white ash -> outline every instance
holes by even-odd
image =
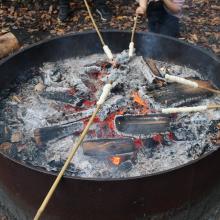
[[[151,84],[155,78],[155,77],[152,73],[150,69],[146,63],[143,58],[141,59],[139,59],[139,66],[142,67],[142,72],[145,78],[149,84]]]
[[[210,134],[207,132],[212,120],[219,120],[219,110],[210,110],[210,111],[199,113],[179,114],[175,122],[184,124],[184,129],[180,128],[175,130],[175,134],[179,141],[171,141],[166,144],[149,147],[144,147],[137,153],[137,163],[132,165],[132,169],[125,170],[111,164],[106,158],[102,160],[96,158],[83,155],[81,146],[72,161],[71,165],[68,170],[68,175],[76,175],[84,177],[111,178],[123,178],[150,174],[170,169],[186,163],[190,161],[198,158],[208,152],[216,150],[219,146],[214,146],[210,141]],[[65,161],[68,154],[78,137],[73,135],[64,138],[56,142],[48,142],[44,148],[39,150],[31,138],[35,129],[61,123],[59,119],[63,114],[61,110],[54,108],[55,105],[59,106],[61,104],[54,101],[50,101],[40,96],[38,92],[34,91],[34,86],[42,80],[38,75],[34,79],[24,84],[17,94],[22,97],[22,103],[17,103],[6,100],[6,107],[16,108],[16,114],[5,113],[10,120],[18,123],[12,128],[16,131],[22,129],[23,134],[26,138],[28,147],[17,155],[28,163],[48,170],[57,172]],[[130,61],[126,52],[121,53],[115,58],[122,64],[119,69],[108,68],[108,76],[104,76],[100,81],[105,82],[112,80],[116,81],[115,89],[122,83],[124,89],[118,89],[117,93],[112,92],[99,114],[100,118],[105,119],[108,113],[119,110],[122,107],[132,107],[131,93],[137,90],[140,96],[152,104],[153,109],[160,109],[161,105],[148,96],[147,91],[147,87],[152,80],[150,70],[143,62],[143,58],[135,56]],[[90,94],[90,90],[83,81],[83,77],[87,77],[87,73],[101,71],[100,67],[95,65],[87,66],[89,64],[103,61],[104,55],[98,54],[80,58],[73,58],[59,61],[55,63],[46,63],[41,67],[40,72],[47,91],[59,90],[65,91],[72,87]],[[169,73],[183,77],[202,77],[199,73],[189,68],[157,61],[156,63],[162,74],[166,73],[167,68]],[[72,114],[68,120],[63,117],[62,123],[74,122],[72,121],[81,119],[77,112]],[[206,99],[198,104],[220,103],[220,99],[216,96],[211,99]],[[90,116],[94,109],[94,105],[82,110],[86,116]],[[103,83],[93,95],[97,99],[99,98]],[[95,130],[97,125],[93,124],[91,129]],[[53,124],[49,119],[54,117]],[[52,165],[52,163],[59,164],[59,166]],[[137,113],[134,109],[132,113]],[[86,139],[91,138],[87,136]]]
[[[100,72],[101,71],[101,67],[97,66],[93,65],[95,66],[90,66],[84,67],[84,71],[86,74],[89,73],[93,73]]]
[[[132,58],[129,57],[128,50],[125,50],[121,52],[122,53],[117,54],[115,60],[116,62],[122,64],[120,65],[124,64],[127,64],[130,60]]]
[[[120,110],[120,108],[125,107],[127,105],[127,101],[125,100],[123,96],[119,95],[116,95],[110,98],[105,102],[104,106],[103,106],[98,114],[99,117],[101,121],[104,121],[107,117],[109,113],[112,113],[118,110]]]

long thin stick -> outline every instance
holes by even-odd
[[[73,146],[71,151],[65,163],[57,177],[49,191],[41,205],[36,214],[34,218],[34,220],[38,220],[40,218],[44,211],[51,198],[57,187],[60,181],[66,170],[72,159],[79,147],[87,133],[91,125],[101,106],[105,101],[105,100],[110,92],[112,84],[111,82],[110,84],[106,84],[103,89],[102,96],[101,94],[100,98],[97,103],[97,106],[90,119],[84,130],[80,136],[80,137],[74,146]]]
[[[134,35],[136,30],[137,24],[138,16],[135,16],[134,19],[134,25],[132,30],[131,41],[132,42],[134,42]]]
[[[131,39],[129,46],[129,53],[128,51],[129,57],[132,57],[134,52],[134,36],[137,24],[137,20],[138,18],[136,15],[134,18],[134,25],[132,30]]]
[[[220,107],[220,105],[214,104],[211,104],[207,105],[200,106],[188,107],[183,107],[169,108],[165,108],[160,111],[165,114],[178,113],[182,113],[197,112],[204,111],[210,109],[219,109]]]
[[[210,88],[203,86],[199,85],[199,88],[204,89],[211,92],[218,94],[220,94],[220,90]]]
[[[165,79],[167,79],[169,81],[178,83],[188,86],[195,88],[200,88],[214,93],[219,94],[220,94],[220,91],[215,89],[210,88],[205,86],[200,85],[199,82],[197,82],[190,80],[180,77],[167,74],[165,74]]]
[[[104,39],[103,38],[99,30],[98,26],[97,26],[95,21],[92,15],[91,10],[87,1],[88,0],[84,0],[84,2],[86,6],[88,12],[91,20],[92,20],[93,25],[96,31],[103,46],[105,45]]]
[[[174,76],[167,74],[166,73],[165,78],[159,77],[156,75],[155,74],[153,68],[148,64],[150,63],[146,62],[149,67],[151,70],[153,75],[157,78],[162,80],[167,81],[167,79],[172,82],[174,82],[190,86],[195,88],[199,88],[209,91],[213,93],[220,94],[220,90],[215,89],[200,85],[198,82],[196,82],[180,77]],[[160,72],[157,67],[154,61],[152,60],[151,62],[155,69],[159,72]]]
[[[95,21],[92,15],[91,10],[87,1],[88,0],[84,0],[84,2],[86,6],[88,12],[91,20],[96,31],[98,35],[100,40],[103,47],[103,49],[105,53],[111,62],[113,59],[113,55],[109,47],[106,45],[100,32],[98,26],[97,26]]]

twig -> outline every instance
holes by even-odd
[[[96,23],[92,15],[91,10],[87,1],[88,0],[84,0],[84,2],[86,6],[88,12],[91,20],[96,31],[98,35],[100,40],[103,47],[103,49],[105,53],[110,60],[113,60],[113,55],[111,51],[107,45],[106,45],[102,36]]]

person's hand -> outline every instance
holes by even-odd
[[[146,13],[146,8],[139,6],[136,10],[136,14],[139,16],[144,16]]]

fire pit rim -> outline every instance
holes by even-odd
[[[71,33],[71,32],[64,35],[60,36],[53,37],[49,39],[39,41],[39,42],[32,44],[24,48],[23,48],[16,52],[11,54],[5,58],[4,57],[1,61],[0,59],[0,66],[9,60],[17,55],[35,47],[55,40],[61,39],[65,37],[76,36],[81,35],[92,34],[96,34],[96,32],[94,31],[88,30],[90,31],[85,31],[78,33]],[[213,53],[200,47],[197,45],[192,44],[188,42],[183,41],[183,40],[172,37],[166,35],[149,32],[139,31],[138,30],[137,34],[145,35],[156,36],[168,39],[184,44],[188,46],[193,47],[193,49],[198,50],[205,54],[216,61],[220,64],[220,58],[219,58]],[[116,29],[111,29],[107,30],[102,30],[101,33],[118,33],[116,32],[123,33],[130,33],[130,31],[128,31],[124,30],[120,31]]]
[[[70,176],[64,176],[65,179],[73,179],[85,181],[107,182],[116,181],[123,181],[140,179],[148,177],[155,177],[162,174],[164,175],[187,167],[191,165],[199,162],[203,159],[208,157],[214,153],[220,151],[220,148],[216,149],[218,150],[213,150],[194,160],[188,162],[177,167],[172,168],[167,170],[145,175],[131,177],[121,178],[92,178],[88,177]],[[21,49],[21,50],[8,56],[9,57],[3,58],[0,62],[0,66],[2,65],[11,59],[22,53],[40,45],[45,44],[49,42],[67,37],[74,36],[90,34],[96,34],[96,32],[94,31],[83,31],[85,32],[75,33],[69,33],[62,36],[54,37],[49,39],[43,40],[26,47]],[[156,36],[171,40],[191,47],[194,49],[206,54],[208,56],[213,59],[220,64],[220,59],[213,53],[197,46],[184,41],[183,40],[159,34],[152,33],[138,32],[136,33],[138,34],[145,35]],[[47,175],[56,176],[58,175],[54,173],[49,171],[44,170],[41,168],[34,167],[30,165],[26,164],[23,163],[10,157],[2,152],[0,152],[0,161],[2,159],[1,158],[5,158],[14,163],[20,166],[22,166],[31,170],[46,174]],[[131,31],[122,31],[116,30],[112,29],[114,30],[106,30],[101,32],[104,33],[118,33],[116,32],[128,34]]]
[[[144,178],[151,177],[155,177],[161,175],[165,175],[172,172],[177,171],[190,166],[191,165],[198,163],[203,159],[208,157],[214,153],[220,151],[220,147],[216,150],[212,150],[200,157],[194,160],[192,160],[186,163],[173,168],[168,169],[163,171],[156,172],[151,174],[137,176],[122,178],[109,178],[111,177],[105,178],[98,178],[90,177],[70,176],[66,176],[66,175],[62,178],[68,179],[72,179],[86,181],[102,182],[121,181],[130,180],[130,181]],[[50,171],[47,171],[41,168],[39,168],[23,163],[15,159],[11,158],[7,155],[3,154],[5,153],[0,152],[0,161],[2,156],[3,157],[20,166],[22,166],[29,169],[33,171],[37,171],[37,172],[52,176],[56,177],[58,174],[59,173],[56,174]]]

